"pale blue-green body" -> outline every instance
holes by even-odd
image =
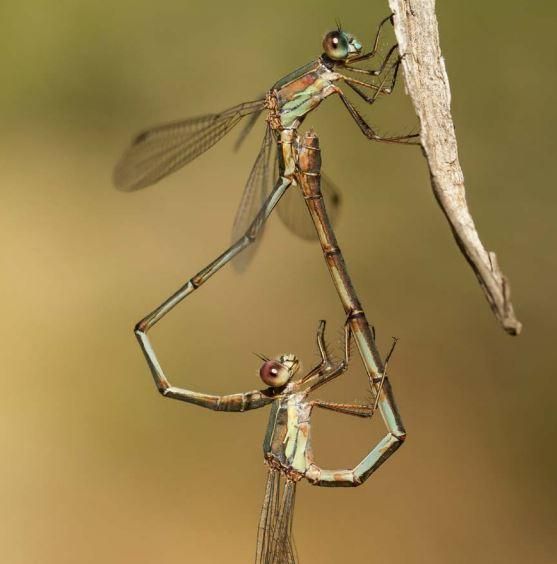
[[[271,92],[276,99],[277,105],[276,111],[280,121],[280,127],[286,129],[296,129],[302,122],[306,115],[314,109],[327,97],[337,91],[333,82],[339,78],[339,74],[334,71],[320,58],[303,66],[281,79],[272,87]]]
[[[313,406],[311,402],[307,400],[308,390],[300,392],[292,393],[276,400],[272,406],[263,448],[265,458],[270,465],[278,468],[292,477],[303,477],[313,462],[313,455],[311,447],[310,428],[310,417]]]

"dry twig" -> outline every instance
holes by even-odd
[[[448,79],[440,47],[434,0],[389,0],[390,9],[394,14],[394,26],[402,59],[406,87],[421,123],[421,143],[428,162],[433,190],[436,198],[449,222],[458,246],[473,269],[484,291],[493,312],[505,330],[512,335],[519,335],[522,324],[516,319],[510,299],[510,289],[508,281],[499,268],[495,253],[487,251],[480,240],[466,202],[463,175],[459,161],[455,132],[450,107],[451,96]]]

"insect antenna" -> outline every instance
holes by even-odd
[[[259,358],[263,361],[266,362],[270,360],[269,358],[262,354],[254,352],[253,354]]]

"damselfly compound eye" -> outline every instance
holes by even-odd
[[[349,41],[344,32],[338,30],[328,32],[323,41],[323,48],[326,55],[333,60],[342,60],[347,58],[349,54]]]
[[[293,374],[288,369],[288,368],[276,360],[271,360],[264,362],[260,369],[260,376],[264,383],[272,387],[281,387],[287,384]]]

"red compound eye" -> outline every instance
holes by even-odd
[[[272,387],[280,387],[285,385],[289,380],[291,376],[290,372],[286,367],[276,360],[270,360],[265,362],[264,362],[260,369],[260,376],[264,383]]]

